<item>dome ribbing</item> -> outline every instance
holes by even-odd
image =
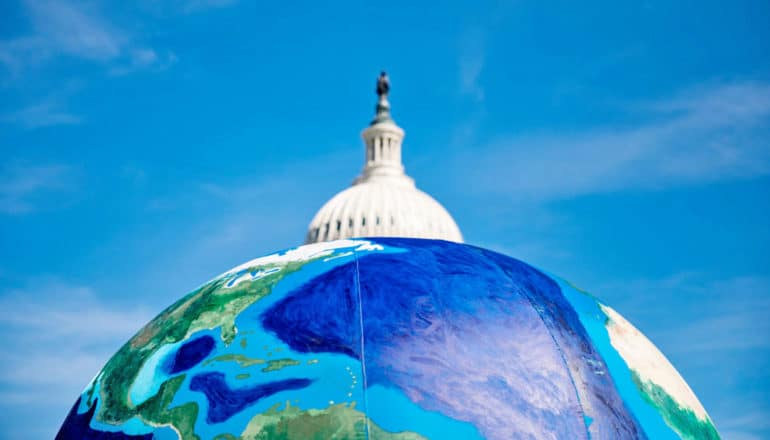
[[[313,243],[346,238],[369,236],[427,238],[459,242],[464,241],[456,223],[444,207],[432,197],[416,188],[413,179],[406,175],[401,158],[401,147],[405,132],[392,120],[387,95],[390,86],[387,77],[383,72],[378,80],[377,91],[379,96],[375,117],[362,134],[365,145],[365,164],[361,174],[354,181],[351,187],[337,194],[324,205],[314,217],[308,228],[305,243]]]

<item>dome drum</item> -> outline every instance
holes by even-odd
[[[372,236],[430,238],[462,242],[462,236],[455,221],[443,206],[427,194],[417,189],[412,178],[405,173],[401,151],[405,132],[390,117],[390,105],[386,96],[389,86],[381,88],[378,83],[378,90],[383,92],[379,97],[374,120],[361,134],[364,144],[365,157],[363,171],[353,180],[353,185],[334,196],[316,214],[308,227],[305,242],[312,243],[354,237]]]

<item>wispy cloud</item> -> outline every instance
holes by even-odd
[[[27,68],[41,64],[56,57],[65,56],[108,64],[114,68],[118,66],[148,67],[167,64],[170,54],[162,58],[152,48],[144,47],[133,40],[129,32],[110,23],[93,5],[68,1],[58,1],[44,0],[40,1],[28,0],[24,4],[30,18],[31,32],[26,35],[0,41],[0,62],[15,76]]]
[[[100,16],[96,10],[88,8],[87,4],[77,4],[64,1],[43,1],[26,1],[25,3],[32,19],[33,28],[36,33],[33,38],[38,38],[44,47],[77,57],[94,60],[107,60],[117,57],[126,41],[127,37],[122,31],[112,26]]]
[[[619,311],[627,316],[658,345],[692,386],[699,384],[695,389],[725,438],[736,439],[762,438],[756,433],[768,431],[770,417],[770,397],[767,390],[764,370],[770,358],[770,321],[766,318],[770,313],[770,277],[763,275],[740,276],[723,279],[712,279],[706,274],[694,272],[683,272],[656,279],[641,279],[611,282],[597,287],[596,293]],[[687,309],[687,320],[680,309],[684,304]]]
[[[736,413],[734,416],[727,419],[719,426],[720,432],[725,440],[761,440],[764,438],[755,432],[760,431],[766,431],[770,430],[770,411],[752,408],[747,405],[747,409]]]
[[[56,90],[36,100],[30,100],[31,103],[19,109],[0,114],[0,123],[14,124],[26,129],[62,125],[75,125],[83,122],[83,117],[69,110],[67,104],[71,96],[82,88],[81,81],[61,81]]]
[[[742,276],[719,280],[710,280],[702,274],[691,272],[684,272],[658,279],[640,279],[608,283],[598,287],[597,292],[600,296],[605,296],[612,301],[617,300],[625,309],[639,316],[642,321],[671,317],[671,326],[667,325],[665,331],[658,328],[650,328],[653,333],[676,349],[679,355],[702,353],[712,354],[718,351],[745,350],[770,350],[770,321],[762,318],[770,313],[770,278],[763,276]],[[685,302],[694,309],[693,314],[697,319],[686,321],[677,321],[678,311],[674,308],[661,311],[662,298],[667,302]]]
[[[148,312],[143,310],[124,310],[114,304],[110,306],[100,300],[92,289],[88,287],[64,282],[60,280],[43,278],[42,282],[38,280],[29,281],[23,288],[7,289],[0,294],[0,325],[25,331],[16,335],[17,342],[22,343],[33,341],[42,342],[78,337],[92,347],[104,343],[111,344],[121,337],[124,341],[140,328],[150,317]],[[50,328],[50,331],[35,331]]]
[[[120,76],[143,70],[147,70],[156,72],[165,70],[174,65],[177,61],[176,55],[172,52],[168,51],[163,55],[161,55],[153,49],[146,48],[130,49],[126,60],[110,69],[109,73],[112,75]]]
[[[25,128],[31,129],[41,127],[57,125],[70,125],[82,123],[81,117],[64,109],[60,103],[51,99],[47,99],[43,101],[2,116],[0,120],[7,123],[18,124]]]
[[[162,298],[164,302],[171,302],[176,296],[215,275],[258,255],[301,244],[305,237],[307,225],[320,204],[348,185],[353,178],[360,162],[359,149],[346,149],[323,157],[311,155],[282,165],[272,165],[254,169],[249,176],[236,177],[228,175],[215,180],[205,181],[190,180],[168,194],[154,193],[145,202],[148,215],[177,221],[158,221],[150,235],[142,238],[156,246],[152,261],[135,278],[146,280],[156,280],[165,287],[152,294],[156,298]],[[155,175],[145,174],[146,185],[152,188]],[[136,241],[132,239],[125,246],[135,246]],[[169,268],[173,268],[174,276],[168,277]],[[158,289],[154,284],[143,290]],[[327,164],[319,168],[318,163]]]
[[[86,10],[84,6],[64,1],[26,1],[24,4],[31,20],[32,34],[0,42],[0,57],[11,70],[17,71],[29,65],[43,61],[57,55],[67,55],[95,61],[108,61],[121,55],[121,47],[126,43],[126,36],[118,30],[111,27],[93,10]]]
[[[22,288],[10,289],[0,292],[0,331],[13,337],[5,339],[5,350],[0,355],[0,405],[5,413],[37,414],[38,427],[48,439],[54,437],[56,429],[81,390],[115,351],[152,316],[147,311],[136,307],[127,308],[103,303],[90,288],[54,280],[34,280]],[[24,433],[3,432],[4,436],[23,438]],[[7,424],[2,430],[11,428]],[[22,425],[14,425],[20,430]]]
[[[459,43],[459,77],[460,91],[464,94],[478,101],[484,101],[484,89],[480,82],[480,77],[482,73],[486,59],[485,40],[485,33],[480,29],[475,28],[467,31],[461,36]]]
[[[72,190],[76,186],[77,174],[72,167],[60,164],[43,164],[21,163],[9,163],[0,169],[0,213],[9,214],[22,214],[31,212],[38,208],[41,200],[49,196]]]
[[[230,6],[236,4],[239,0],[184,0],[176,2],[180,5],[182,11],[187,13],[196,12],[209,9],[225,7]]]
[[[631,105],[631,111],[644,113],[645,122],[616,127],[605,127],[582,132],[506,137],[472,150],[474,154],[458,157],[456,165],[464,170],[463,175],[475,183],[469,187],[482,191],[508,195],[513,198],[545,200],[630,189],[656,190],[675,186],[770,175],[770,84],[762,82],[737,82],[700,87],[659,102]]]

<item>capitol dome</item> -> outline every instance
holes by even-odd
[[[428,238],[459,242],[463,241],[462,235],[455,221],[443,206],[430,196],[416,187],[413,179],[406,175],[401,157],[401,148],[405,132],[392,119],[388,100],[389,82],[384,72],[379,78],[377,86],[378,100],[375,117],[362,134],[365,146],[365,163],[362,173],[353,182],[352,186],[334,196],[319,210],[310,223],[305,240],[306,244],[347,238],[368,236]]]
[[[567,282],[509,257],[479,247],[439,240],[378,238],[316,243],[255,259],[212,279],[159,314],[117,352],[81,393],[58,433],[57,440],[300,440],[311,439],[458,440],[562,439],[577,440],[719,440],[719,434],[693,391],[654,345],[617,312]]]

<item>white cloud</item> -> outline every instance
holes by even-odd
[[[770,321],[762,318],[770,314],[770,278],[763,276],[742,276],[710,281],[705,275],[692,272],[681,272],[664,278],[656,279],[644,279],[611,282],[598,287],[595,293],[609,300],[609,305],[617,304],[617,308],[621,313],[625,310],[636,315],[643,321],[666,320],[666,326],[649,328],[651,336],[666,343],[671,354],[683,357],[695,354],[714,355],[718,352],[762,350],[770,350]],[[679,312],[675,304],[687,303],[692,315],[698,318],[683,321],[678,318]]]
[[[765,386],[763,367],[770,358],[770,308],[770,277],[763,275],[740,276],[723,279],[713,279],[706,274],[693,272],[681,272],[663,278],[616,281],[597,287],[594,293],[628,317],[663,351],[698,395],[725,439],[752,439],[769,428],[770,413]],[[686,316],[681,312],[686,304]]]
[[[77,4],[64,1],[47,1],[29,1],[25,2],[32,19],[33,28],[40,43],[55,51],[86,59],[97,60],[108,60],[119,56],[127,38],[122,31],[113,27],[94,10],[89,10],[85,4]]]
[[[24,288],[0,291],[0,331],[14,337],[6,338],[4,350],[0,355],[0,405],[4,413],[33,414],[46,438],[51,438],[80,392],[114,352],[151,318],[151,314],[140,307],[123,307],[101,301],[90,288],[52,280],[31,280]],[[10,430],[13,426],[0,426],[0,432]],[[4,435],[24,435],[5,432]]]
[[[256,254],[274,251],[288,246],[299,245],[304,239],[306,228],[319,203],[330,198],[354,177],[355,172],[351,172],[351,159],[358,155],[351,151],[329,153],[324,157],[310,157],[273,170],[265,174],[257,173],[254,179],[224,182],[189,183],[188,199],[176,197],[172,200],[156,199],[151,202],[152,209],[176,209],[180,206],[188,208],[195,205],[202,205],[208,214],[189,232],[195,239],[186,240],[184,252],[177,249],[170,258],[178,260],[180,254],[185,256],[186,266],[200,268],[202,263],[211,268],[212,255],[233,257],[227,264],[239,264],[237,257],[250,259]],[[344,176],[336,183],[328,176]],[[217,274],[228,267],[216,267]],[[319,168],[318,163],[327,164]]]
[[[461,37],[459,46],[459,73],[460,91],[478,101],[484,101],[484,90],[480,83],[480,77],[484,67],[486,55],[485,44],[485,34],[479,29],[473,29],[464,33]]]
[[[0,58],[12,71],[18,71],[30,64],[38,63],[56,55],[66,55],[96,61],[107,61],[118,57],[121,53],[121,48],[126,42],[126,37],[119,31],[111,27],[93,11],[87,11],[83,6],[64,1],[28,1],[24,3],[31,21],[32,34],[0,42]]]
[[[27,129],[32,129],[43,127],[61,125],[74,125],[79,124],[84,121],[82,117],[68,110],[66,104],[70,97],[79,90],[82,86],[79,81],[61,81],[55,91],[20,109],[0,115],[0,122],[5,123],[15,124]]]
[[[51,51],[46,45],[43,39],[38,36],[26,36],[8,40],[0,40],[0,64],[4,65],[10,72],[16,75],[26,66],[38,64],[51,56]]]
[[[758,435],[742,431],[728,430],[720,430],[720,434],[722,439],[727,440],[762,440],[762,438]]]
[[[81,123],[83,118],[62,108],[61,104],[51,99],[46,99],[44,101],[28,106],[16,111],[2,116],[0,120],[4,122],[18,124],[25,128],[29,129],[48,126],[59,125],[72,125]]]
[[[181,0],[179,2],[182,12],[188,13],[201,11],[209,9],[225,7],[230,6],[236,4],[239,0]]]
[[[763,437],[755,433],[761,430],[763,431],[770,430],[770,412],[767,407],[763,410],[755,408],[751,408],[747,410],[737,411],[733,417],[727,418],[719,427],[723,439],[728,440],[761,440]]]
[[[176,55],[172,52],[167,52],[163,55],[159,55],[155,50],[147,48],[138,48],[129,51],[128,59],[121,64],[114,67],[108,72],[112,75],[120,76],[143,70],[160,71],[167,69],[176,63],[177,59]]]
[[[660,335],[678,346],[679,353],[687,354],[700,353],[713,354],[720,351],[726,352],[740,350],[765,350],[770,352],[770,320],[763,318],[770,315],[770,278],[762,276],[744,276],[709,282],[700,281],[696,278],[690,279],[685,278],[682,283],[673,287],[677,295],[686,295],[682,299],[691,298],[697,318],[670,329]]]
[[[21,333],[16,336],[18,342],[26,342],[25,337],[39,342],[52,341],[72,337],[79,338],[91,345],[103,342],[113,342],[117,337],[125,339],[140,328],[149,319],[148,313],[132,311],[128,313],[123,310],[110,308],[101,302],[92,290],[88,287],[73,285],[57,281],[46,281],[39,284],[32,282],[27,288],[4,291],[0,299],[0,325],[33,331],[29,333]],[[44,332],[37,332],[38,329],[50,329]]]
[[[58,164],[11,163],[0,169],[0,213],[11,214],[24,214],[35,210],[40,203],[40,198],[53,193],[59,193],[73,189],[77,181],[77,173],[69,166]]]
[[[669,99],[640,106],[647,114],[648,122],[627,126],[602,128],[581,132],[504,138],[456,158],[456,167],[460,167],[474,190],[507,195],[512,198],[542,201],[629,189],[654,190],[676,186],[768,175],[770,170],[770,85],[759,81],[711,85],[686,92]]]
[[[138,45],[127,31],[114,25],[90,4],[80,2],[44,0],[40,1],[28,0],[24,4],[30,18],[31,32],[27,35],[0,41],[0,61],[15,77],[26,68],[37,65],[58,56],[65,56],[107,64],[116,68],[130,66],[136,69],[141,67],[148,68],[167,65],[172,62],[173,53],[161,57],[152,49]]]

